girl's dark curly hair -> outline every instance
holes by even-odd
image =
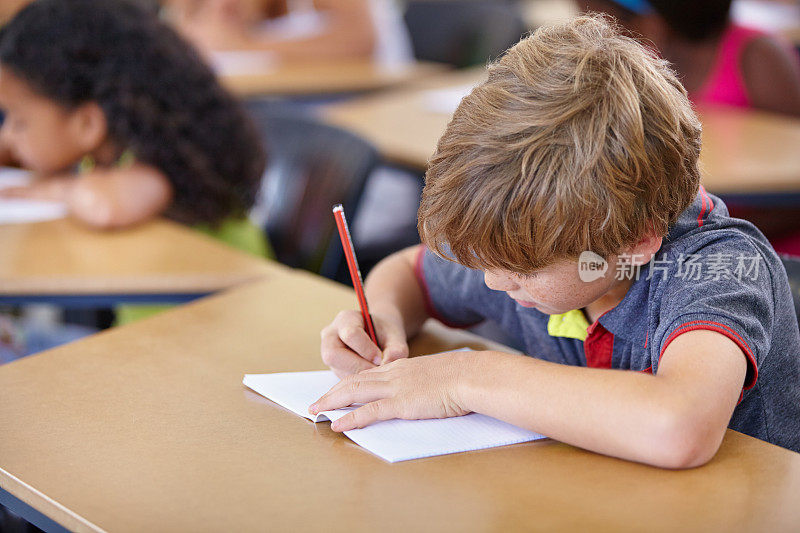
[[[25,81],[38,93],[69,109],[87,102],[96,102],[105,113],[111,139],[121,150],[130,149],[138,161],[161,169],[174,187],[174,200],[167,213],[170,218],[189,224],[205,222],[216,223],[227,217],[244,214],[253,204],[265,166],[265,156],[258,135],[239,103],[221,87],[214,74],[190,45],[149,11],[128,0],[37,0],[20,11],[0,32],[0,63]]]

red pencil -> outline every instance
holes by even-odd
[[[354,247],[348,226],[345,217],[342,205],[338,204],[333,207],[333,212],[346,259],[353,285],[355,289],[366,330],[373,342],[379,347],[373,322],[369,313],[366,297],[364,291],[362,278],[356,257]]]

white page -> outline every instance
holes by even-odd
[[[67,215],[67,209],[65,204],[58,202],[54,202],[20,199],[6,199],[0,198],[0,224],[25,223],[45,221],[62,218]],[[0,168],[0,189],[27,185],[30,181],[31,177],[28,171],[10,168]]]
[[[343,432],[352,440],[369,451],[389,462],[393,462],[519,443],[545,438],[540,435],[484,415],[473,413],[464,416],[445,419],[419,420],[393,420],[378,422],[365,428]],[[245,375],[243,384],[265,397],[299,415],[316,422],[341,418],[355,407],[324,412],[314,417],[308,413],[307,408],[339,381],[332,371],[303,372]]]
[[[243,384],[265,397],[300,416],[316,422],[337,420],[354,408],[348,408],[323,412],[313,416],[308,411],[308,407],[340,381],[332,371],[312,371],[310,372],[298,372],[263,374],[248,374],[244,376]]]

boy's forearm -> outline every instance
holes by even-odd
[[[424,302],[424,295],[414,272],[414,261],[419,247],[412,247],[393,254],[380,262],[371,272],[365,283],[365,289],[371,312],[380,313],[397,319],[402,325],[409,339],[417,333],[428,316]]]
[[[700,429],[701,419],[692,415],[691,398],[682,398],[664,379],[640,372],[593,369],[555,364],[529,357],[492,352],[473,352],[474,359],[465,375],[461,399],[468,410],[489,415],[543,434],[560,441],[608,455],[669,468],[689,467],[704,463],[717,449],[722,433],[714,428]]]

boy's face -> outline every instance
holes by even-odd
[[[616,267],[616,259],[608,259],[608,268],[605,275],[591,281],[583,281],[579,274],[579,262],[565,260],[554,263],[531,274],[521,274],[498,270],[484,270],[484,283],[492,290],[503,291],[521,306],[535,308],[545,314],[560,314],[576,309],[581,309],[609,294],[614,289],[627,289],[631,282],[616,279],[614,274]]]
[[[6,114],[0,132],[0,142],[6,145],[24,167],[45,174],[66,171],[80,159],[86,152],[76,137],[76,115],[33,91],[27,83],[6,68],[0,67],[0,108]]]

